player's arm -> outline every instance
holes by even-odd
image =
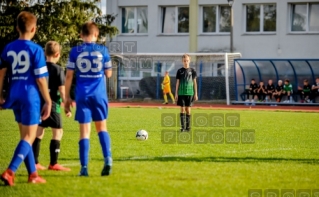
[[[68,69],[66,73],[65,84],[65,96],[66,102],[70,101],[71,100],[70,93],[72,83],[74,72],[74,70]]]
[[[197,89],[197,81],[195,77],[193,81],[194,87],[194,101],[197,101],[198,100]]]
[[[4,103],[3,94],[3,88],[4,80],[7,70],[7,69],[9,66],[9,64],[2,59],[0,59],[0,105]]]
[[[66,101],[65,92],[65,78],[64,71],[61,69],[60,68],[58,75],[59,78],[58,82],[57,86],[58,84],[58,90],[63,103],[67,102]]]
[[[106,77],[109,78],[112,76],[112,61],[107,49],[108,48],[105,48],[104,55],[104,72]]]

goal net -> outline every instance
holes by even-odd
[[[163,100],[163,94],[161,89],[161,85],[165,72],[168,71],[170,77],[172,94],[175,94],[176,77],[176,73],[179,68],[183,67],[182,60],[183,53],[171,53],[167,54],[159,53],[136,53],[138,54],[122,55],[112,55],[113,73],[112,78],[108,80],[108,94],[111,99],[136,99],[147,100],[145,99],[159,100]],[[199,100],[206,101],[218,101],[230,104],[230,100],[235,100],[234,73],[234,60],[241,57],[241,53],[188,53],[191,57],[190,67],[195,69],[197,73],[198,95]]]

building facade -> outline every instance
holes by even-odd
[[[230,52],[231,9],[227,0],[143,0],[136,1],[127,0],[111,0],[107,2],[107,14],[118,14],[113,24],[120,30],[120,34],[113,39],[113,41],[137,41],[137,53],[173,53],[196,52]],[[319,58],[318,48],[319,44],[319,1],[309,0],[234,0],[233,7],[233,42],[234,52],[240,52],[243,58]]]

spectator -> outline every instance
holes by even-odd
[[[283,89],[282,80],[279,80],[275,90],[273,94],[273,95],[277,102],[281,102],[283,91]]]
[[[272,101],[272,97],[274,92],[275,92],[275,87],[272,80],[270,79],[268,82],[266,89],[266,101],[270,100],[271,101]]]
[[[256,83],[255,84],[255,79],[251,79],[251,82],[250,87],[247,91],[246,89],[247,98],[246,102],[249,102],[249,95],[252,95],[252,101],[256,98],[254,98],[256,95],[257,87],[258,87]]]
[[[263,81],[260,81],[257,89],[258,100],[261,102],[265,100],[266,92],[267,94],[265,86]]]
[[[315,99],[318,95],[319,97],[319,77],[317,77],[315,82],[312,86],[311,91],[312,89],[311,99],[314,103],[315,101]]]
[[[306,103],[310,103],[310,101],[311,89],[312,89],[307,79],[305,79],[303,83],[304,84],[303,88],[299,87],[298,88],[299,93],[301,98],[301,103],[308,102]]]
[[[292,101],[291,95],[293,91],[292,86],[293,85],[289,83],[291,82],[287,79],[286,78],[283,89],[283,94],[286,95],[287,95],[287,100],[283,102],[287,103],[291,103]]]

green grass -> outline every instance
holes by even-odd
[[[72,119],[64,118],[64,134],[59,162],[72,168],[72,172],[63,172],[41,171],[40,174],[47,180],[47,184],[39,185],[27,184],[27,172],[23,164],[18,170],[16,176],[16,185],[12,187],[4,187],[1,182],[0,189],[0,196],[60,196],[171,196],[212,196],[225,197],[248,196],[248,189],[319,189],[319,113],[250,111],[234,111],[193,109],[192,113],[240,113],[241,122],[240,129],[255,129],[255,144],[249,144],[163,144],[161,140],[161,131],[166,128],[161,127],[161,113],[178,113],[178,109],[138,108],[124,107],[126,108],[111,108],[109,114],[108,127],[112,140],[112,150],[114,161],[112,175],[108,177],[101,177],[100,174],[103,164],[102,154],[97,135],[92,132],[90,153],[89,172],[90,177],[77,177],[80,168],[78,158],[78,143],[79,135],[77,123]],[[0,111],[0,170],[4,171],[9,163],[16,145],[19,139],[18,129],[11,111]],[[49,129],[41,143],[40,163],[47,166],[49,162],[49,144],[51,133]],[[135,134],[138,129],[146,129],[149,133],[149,139],[145,141],[136,141]]]

